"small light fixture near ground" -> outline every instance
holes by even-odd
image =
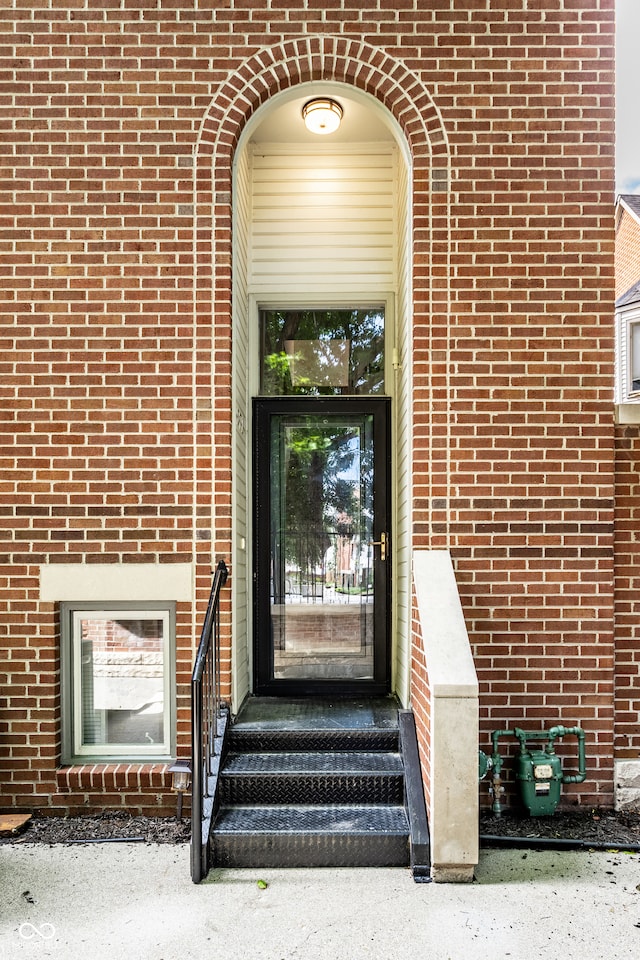
[[[335,132],[340,125],[343,115],[343,108],[339,103],[329,98],[315,98],[305,103],[302,109],[302,115],[307,129],[312,133],[324,135]]]
[[[168,769],[172,776],[172,780],[171,789],[178,793],[177,802],[177,820],[181,821],[182,817],[183,793],[189,789],[191,774],[191,769],[190,762],[185,759],[176,759],[172,766]]]

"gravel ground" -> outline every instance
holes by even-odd
[[[181,844],[190,840],[190,822],[188,817],[180,822],[173,818],[156,818],[124,815],[120,812],[113,811],[97,815],[65,818],[51,817],[34,817],[21,832],[0,839],[0,843],[67,843],[83,841],[115,841],[121,839],[151,843]],[[640,845],[640,812],[623,811],[617,812],[589,808],[559,811],[550,817],[522,817],[511,811],[505,811],[500,818],[484,810],[480,819],[480,834],[504,837],[567,839],[615,845],[629,844]]]

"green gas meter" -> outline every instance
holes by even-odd
[[[521,741],[521,750],[516,761],[516,779],[519,785],[522,801],[532,816],[553,814],[559,802],[561,786],[563,779],[561,763],[559,756],[544,749],[527,749],[525,741]],[[514,732],[516,736],[524,732],[517,729]]]
[[[502,736],[515,736],[520,744],[520,751],[516,759],[515,775],[523,804],[531,816],[553,815],[559,802],[562,784],[583,782],[586,777],[585,746],[585,733],[580,727],[567,728],[557,725],[546,731],[526,731],[516,727],[512,730],[493,731],[492,738],[494,750],[492,757],[493,782],[492,791],[494,797],[493,812],[499,814],[502,810],[500,795],[503,791],[500,776],[503,761],[498,752],[498,739]],[[574,734],[578,739],[578,773],[569,775],[563,773],[561,760],[554,750],[555,739]],[[530,748],[528,742],[546,740],[546,744],[539,748]]]

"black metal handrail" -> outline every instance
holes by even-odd
[[[220,648],[219,603],[221,590],[227,581],[228,569],[221,559],[216,568],[204,623],[193,669],[191,687],[192,721],[192,752],[191,875],[194,883],[199,883],[208,872],[208,840],[214,800],[213,782],[216,764],[216,750],[221,737],[219,721],[221,717],[220,678]]]

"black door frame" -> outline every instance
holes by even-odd
[[[391,523],[390,414],[390,397],[303,397],[253,398],[252,474],[253,478],[253,603],[254,694],[261,696],[380,696],[389,693],[391,684],[390,608],[391,604],[391,560],[389,536]],[[374,449],[374,512],[376,533],[386,531],[388,539],[386,560],[381,561],[379,548],[374,551],[374,679],[360,680],[273,679],[273,642],[270,605],[270,572],[271,562],[270,519],[271,515],[269,442],[271,416],[283,414],[342,414],[359,413],[373,415]]]

